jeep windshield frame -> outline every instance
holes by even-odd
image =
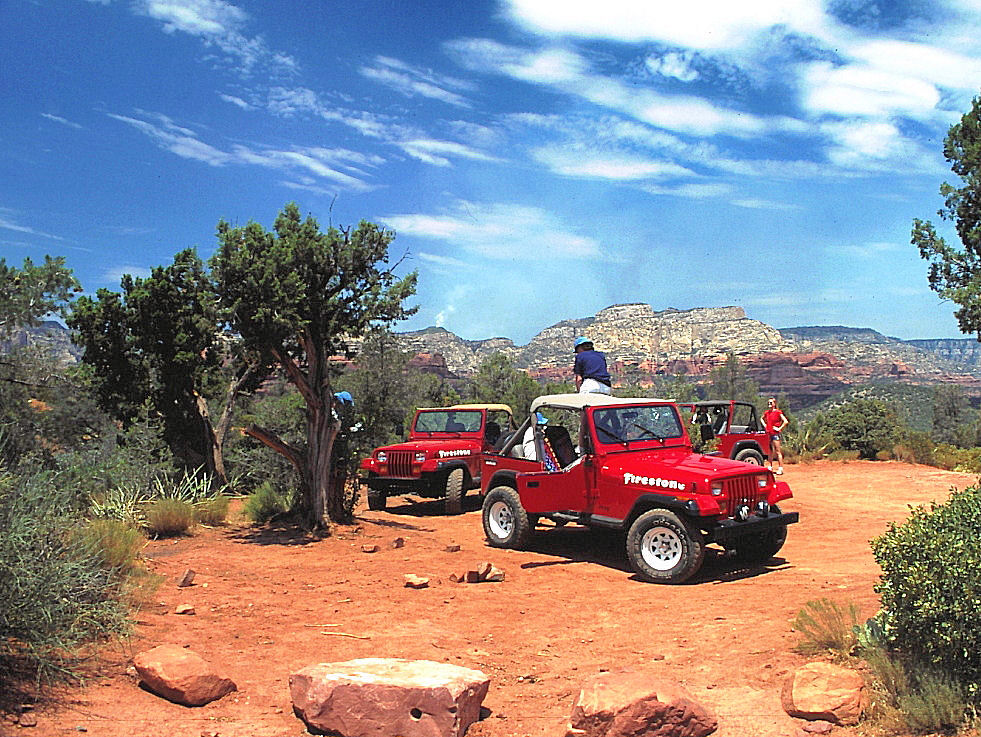
[[[479,409],[448,409],[420,410],[416,416],[411,433],[425,433],[431,436],[445,435],[458,436],[462,433],[479,433],[483,428],[483,412]]]
[[[633,450],[650,447],[654,448],[688,446],[689,441],[677,409],[673,404],[657,402],[632,405],[616,405],[592,408],[590,414],[597,442],[597,450],[615,450],[622,449]]]

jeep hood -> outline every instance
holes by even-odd
[[[388,452],[397,451],[408,451],[417,452],[421,451],[434,452],[440,449],[462,448],[475,449],[479,451],[481,443],[477,438],[469,437],[444,437],[429,439],[416,439],[405,442],[377,448],[375,452],[382,451]]]
[[[693,453],[684,448],[656,449],[635,452],[611,453],[603,459],[603,466],[615,473],[625,472],[640,476],[659,477],[670,475],[679,480],[695,481],[710,478],[720,478],[738,475],[752,475],[766,470],[740,461],[735,461],[719,456],[711,456]]]

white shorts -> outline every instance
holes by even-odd
[[[611,388],[603,383],[591,378],[586,378],[583,381],[579,389],[579,393],[598,393],[606,395],[611,395]]]

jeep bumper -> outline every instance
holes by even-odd
[[[789,513],[773,514],[763,517],[753,515],[745,521],[740,521],[729,519],[722,520],[706,531],[706,542],[717,542],[723,544],[730,542],[744,536],[764,533],[777,527],[784,526],[798,522],[800,513],[794,512]]]
[[[425,474],[419,478],[407,478],[376,476],[361,477],[361,482],[373,491],[383,492],[388,495],[414,494],[425,497],[442,496],[444,490],[435,484],[434,474]]]

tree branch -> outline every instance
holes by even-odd
[[[290,461],[302,476],[305,470],[304,456],[301,452],[281,439],[273,432],[254,424],[252,424],[242,429],[246,434],[254,438],[282,455]]]

